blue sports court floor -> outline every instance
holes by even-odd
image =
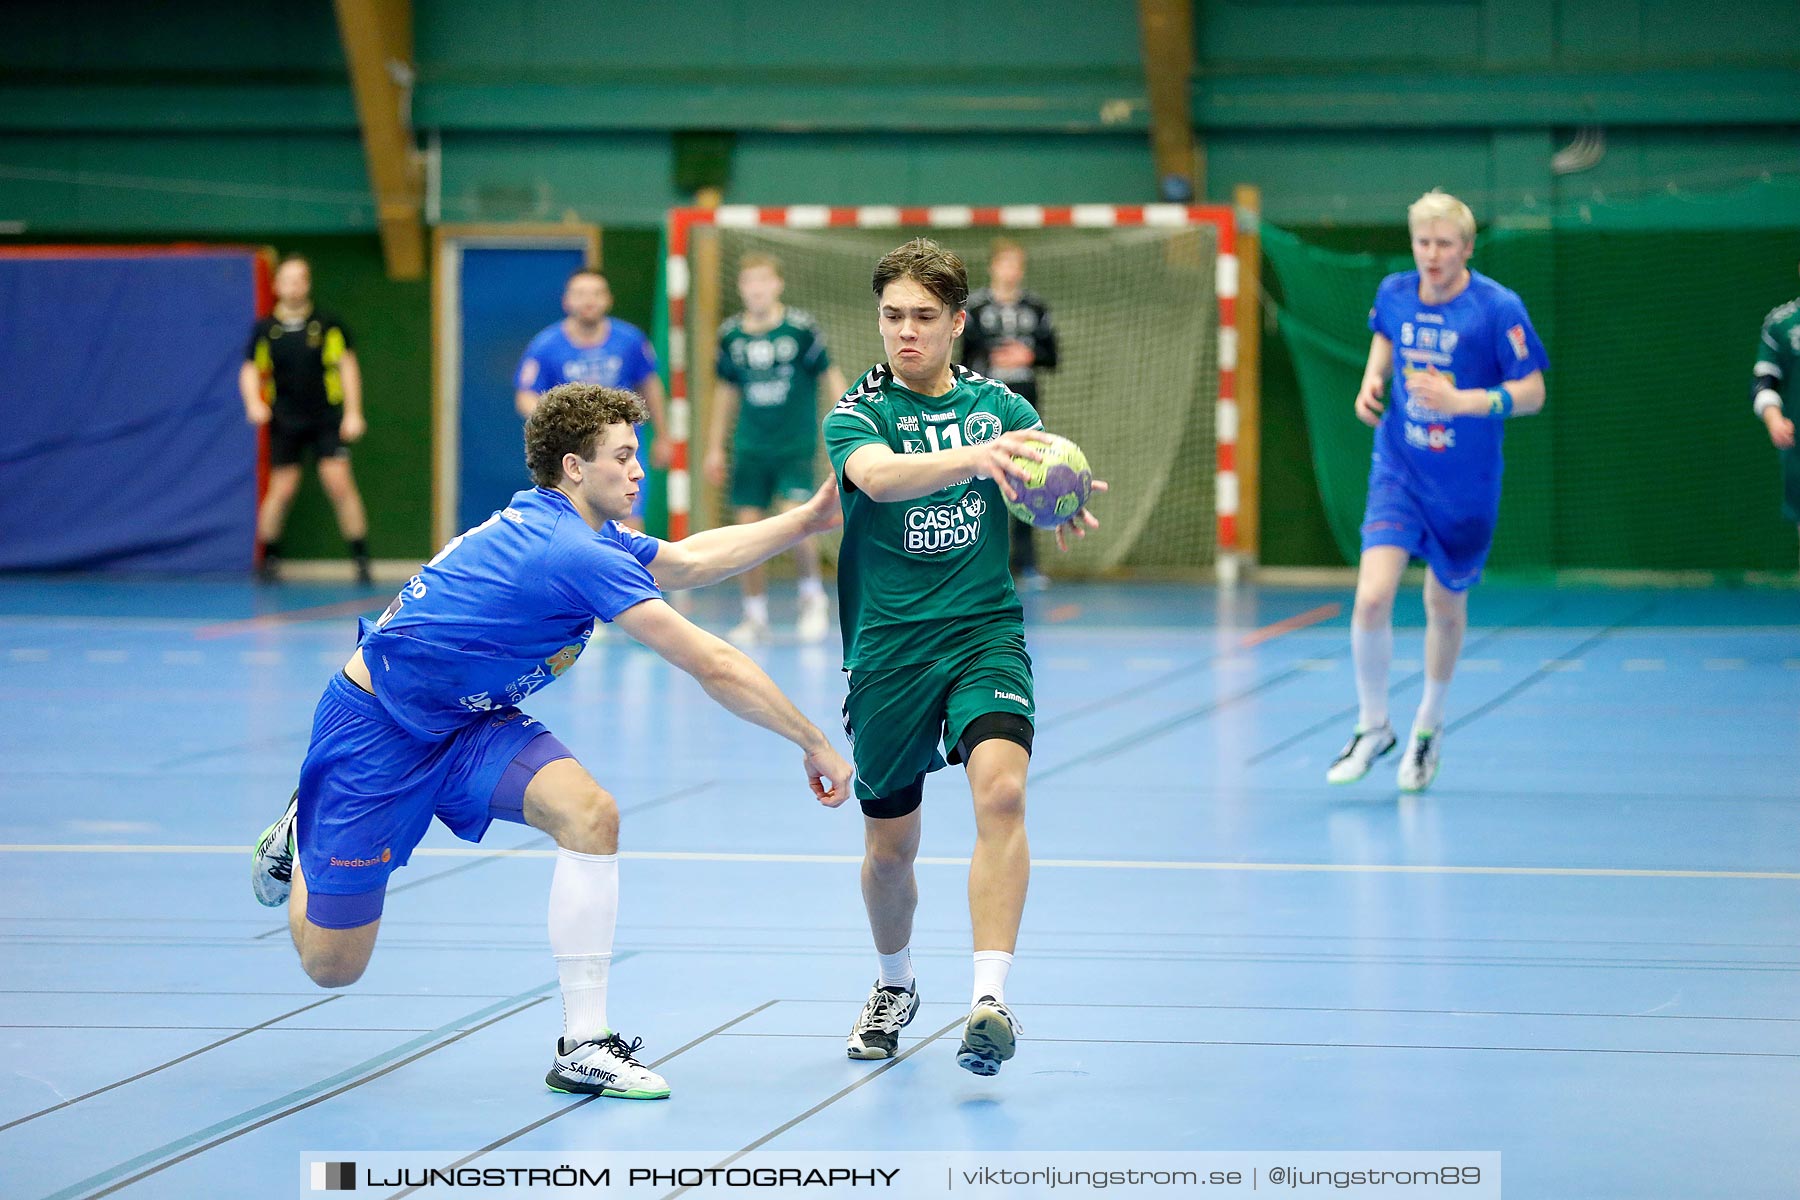
[[[1331,789],[1321,778],[1353,719],[1345,590],[1068,585],[1028,599],[1042,715],[1028,807],[1036,871],[1009,995],[1025,1026],[1019,1056],[991,1081],[963,1073],[952,1060],[970,976],[963,872],[973,826],[959,771],[929,784],[916,954],[925,1005],[893,1063],[847,1062],[842,1041],[875,972],[857,886],[860,815],[813,804],[788,746],[727,716],[655,656],[615,636],[531,706],[621,799],[626,863],[611,1016],[673,1083],[668,1103],[584,1102],[541,1086],[560,1018],[544,928],[548,841],[525,827],[498,826],[478,849],[437,831],[391,889],[380,945],[363,982],[343,992],[316,991],[299,971],[279,913],[256,907],[247,890],[247,846],[291,790],[319,689],[350,649],[354,613],[386,602],[344,587],[7,579],[0,589],[0,1197],[288,1196],[301,1151],[318,1149],[573,1150],[1490,1150],[1502,1153],[1507,1197],[1794,1197],[1800,1188],[1800,602],[1794,591],[1549,590],[1491,584],[1477,592],[1438,785],[1423,797],[1397,796],[1391,755],[1361,785]],[[834,650],[775,644],[758,657],[818,723],[831,729],[842,692]],[[1419,603],[1402,599],[1394,688],[1397,725],[1418,697]],[[736,601],[724,590],[698,599],[697,617],[722,629]]]

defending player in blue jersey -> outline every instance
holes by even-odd
[[[306,973],[322,987],[343,987],[360,978],[374,947],[389,875],[405,864],[435,816],[463,840],[479,841],[494,818],[528,824],[553,836],[558,848],[549,901],[549,930],[564,1002],[564,1031],[546,1082],[559,1091],[642,1098],[666,1098],[669,1085],[635,1058],[642,1039],[627,1043],[607,1022],[605,1003],[618,901],[618,806],[554,735],[516,706],[574,664],[598,621],[612,622],[695,679],[725,708],[799,745],[807,778],[818,801],[834,808],[849,794],[851,767],[755,663],[727,643],[691,624],[661,599],[661,590],[702,586],[730,577],[839,523],[837,488],[829,481],[805,504],[763,522],[704,532],[674,544],[643,536],[620,525],[643,479],[634,428],[645,416],[641,401],[626,391],[574,383],[547,391],[526,424],[526,461],[538,486],[518,493],[506,508],[447,544],[405,587],[376,622],[362,622],[360,645],[325,689],[294,799],[258,843],[251,878],[260,902],[287,905],[290,930]]]
[[[541,330],[528,346],[515,375],[515,403],[521,417],[529,418],[542,394],[558,384],[580,382],[635,392],[644,400],[656,436],[648,463],[640,447],[639,464],[665,470],[672,460],[672,442],[667,436],[664,396],[653,348],[643,330],[610,314],[614,298],[605,275],[593,268],[582,268],[569,276],[562,303],[567,318]],[[641,531],[645,506],[645,491],[641,489],[624,523]]]
[[[1388,276],[1380,285],[1370,317],[1372,345],[1355,407],[1358,418],[1376,428],[1352,627],[1359,713],[1355,732],[1328,771],[1330,783],[1354,782],[1396,744],[1387,709],[1393,603],[1402,573],[1413,557],[1428,565],[1424,596],[1427,619],[1424,693],[1398,773],[1402,791],[1423,791],[1436,777],[1441,747],[1444,703],[1467,625],[1467,590],[1479,581],[1498,518],[1505,421],[1543,408],[1547,356],[1518,295],[1466,266],[1474,247],[1475,221],[1466,204],[1436,189],[1410,206],[1408,214],[1416,270]],[[1392,404],[1382,402],[1391,374]]]

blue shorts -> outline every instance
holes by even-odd
[[[1371,473],[1361,534],[1363,551],[1376,546],[1395,546],[1426,562],[1440,583],[1450,591],[1464,591],[1479,582],[1497,525],[1497,504],[1480,513],[1428,512],[1401,476],[1378,465]]]
[[[379,700],[339,673],[330,681],[316,709],[311,743],[300,773],[297,846],[308,894],[307,915],[312,924],[335,929],[355,928],[379,919],[388,876],[407,861],[436,815],[461,839],[478,843],[494,818],[523,823],[523,793],[532,776],[546,763],[573,755],[537,721],[511,706],[490,711],[443,739],[428,741],[415,738],[392,720]]]

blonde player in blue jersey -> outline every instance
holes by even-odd
[[[646,1099],[667,1097],[670,1086],[636,1059],[642,1039],[627,1042],[607,1023],[606,998],[619,896],[617,804],[556,737],[517,706],[572,666],[599,621],[613,623],[698,681],[725,708],[802,748],[802,767],[817,800],[834,808],[848,796],[850,766],[757,665],[731,645],[691,624],[661,599],[661,590],[703,586],[730,577],[838,524],[838,493],[830,481],[805,504],[762,522],[706,532],[669,544],[623,526],[644,478],[634,429],[646,418],[638,396],[593,384],[564,384],[541,396],[526,424],[526,461],[537,486],[517,493],[506,508],[447,544],[404,588],[376,622],[362,622],[360,644],[320,699],[296,795],[256,846],[251,883],[259,902],[287,905],[290,930],[305,972],[321,987],[344,987],[359,979],[373,951],[389,875],[405,864],[435,816],[463,840],[479,842],[494,818],[528,824],[552,835],[558,847],[549,900],[549,934],[564,1003],[564,1029],[546,1080],[557,1091]],[[629,749],[606,746],[608,760]]]
[[[1400,789],[1414,793],[1431,786],[1440,761],[1445,699],[1467,627],[1467,591],[1478,581],[1495,532],[1501,487],[1503,434],[1507,420],[1542,410],[1548,357],[1517,294],[1467,267],[1474,248],[1475,222],[1471,209],[1454,197],[1434,189],[1408,208],[1415,269],[1383,279],[1370,315],[1371,348],[1355,407],[1358,418],[1376,429],[1351,634],[1359,707],[1356,729],[1328,772],[1329,783],[1353,783],[1396,744],[1387,705],[1394,600],[1404,568],[1416,557],[1427,564],[1424,692],[1396,778]],[[1391,378],[1392,404],[1382,403]]]

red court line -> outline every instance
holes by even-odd
[[[1239,644],[1241,648],[1254,647],[1293,631],[1307,627],[1335,617],[1341,612],[1341,603],[1329,603],[1260,628],[1246,635]]]
[[[358,615],[373,608],[386,595],[383,593],[362,598],[266,614],[252,618],[203,626],[195,631],[194,637],[199,640],[212,640],[246,633],[279,628],[285,625],[340,616]]]

